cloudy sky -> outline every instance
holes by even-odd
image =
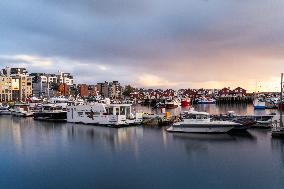
[[[138,87],[181,88],[220,88],[224,86],[236,87],[240,85],[252,91],[259,90],[269,90],[273,91],[279,89],[280,72],[284,72],[284,0],[135,0],[0,0],[0,63],[1,67],[10,66],[22,66],[27,67],[29,72],[55,72],[59,70],[73,73],[76,77],[76,83],[91,83],[109,80],[119,80],[124,84],[129,83]]]

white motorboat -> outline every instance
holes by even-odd
[[[30,104],[23,104],[19,103],[21,104],[16,104],[14,105],[12,110],[11,113],[13,116],[26,117],[31,117],[33,116],[33,112],[30,110],[29,105]]]
[[[165,102],[165,107],[168,109],[173,109],[177,108],[180,104],[181,103],[177,100],[179,99],[171,99],[173,100],[167,99]]]
[[[259,110],[264,110],[266,108],[266,104],[264,100],[260,98],[257,98],[253,101],[254,109]]]
[[[92,124],[96,125],[117,126],[124,126],[138,124],[142,123],[142,113],[136,113],[135,116],[132,114],[131,109],[131,105],[129,104],[115,104],[95,103],[92,103],[88,104],[80,104],[76,105],[72,104],[67,107],[67,122],[76,123]]]
[[[11,115],[11,111],[9,110],[9,106],[8,105],[6,106],[1,105],[0,108],[0,115]]]
[[[52,104],[55,104],[62,107],[63,110],[66,110],[68,103],[70,102],[67,98],[63,97],[52,97],[54,98],[50,98],[48,102]]]
[[[31,97],[30,99],[29,97],[26,101],[29,105],[30,109],[34,111],[35,110],[40,106],[41,106],[42,102],[42,100],[36,97]]]
[[[219,121],[211,120],[209,113],[205,112],[200,112],[192,110],[188,111],[186,111],[182,113],[181,117],[181,121],[174,123],[171,127],[167,129],[167,131],[172,132],[179,132],[198,133],[225,133],[237,126],[240,126],[241,124],[229,121]]]
[[[207,98],[203,97],[198,99],[197,100],[197,104],[216,104],[216,100],[212,98]]]

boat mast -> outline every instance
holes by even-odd
[[[283,73],[281,73],[281,86],[280,101],[280,107],[279,105],[280,109],[280,127],[283,127],[283,120],[282,116],[283,110],[282,111],[283,107],[283,101],[282,103],[283,99]]]

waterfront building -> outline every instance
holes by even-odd
[[[230,88],[228,87],[229,88],[226,87],[222,89],[219,91],[219,97],[225,97],[230,96],[231,92]]]
[[[80,84],[77,86],[78,92],[80,97],[88,97],[89,95],[88,85],[86,84]]]
[[[3,102],[7,102],[12,100],[12,78],[10,77],[6,77],[0,76],[0,93],[1,93],[0,97],[0,101]]]
[[[56,82],[60,83],[64,83],[68,85],[69,86],[73,85],[74,83],[74,77],[69,73],[65,73],[61,71],[58,71],[57,77],[58,81]]]
[[[220,89],[209,89],[209,94],[207,94],[213,97],[217,97],[219,94]]]
[[[31,73],[30,76],[32,76],[33,80],[33,95],[39,97],[52,97],[59,94],[63,93],[70,93],[69,89],[71,89],[74,84],[74,77],[69,73],[60,72],[60,71],[56,74],[44,73]],[[66,89],[68,88],[68,92],[64,90],[66,92],[64,92],[58,89],[61,83],[65,83],[68,87],[64,88]],[[64,87],[61,86],[62,90]]]
[[[204,97],[208,95],[209,95],[209,90],[201,88],[202,89],[198,89],[196,95],[199,97]]]
[[[37,73],[31,73],[30,76],[32,76],[33,84],[33,95],[39,97],[53,97],[57,94],[56,93],[58,86],[58,79],[56,75],[55,74]]]
[[[100,95],[104,97],[107,97],[108,99],[109,95],[109,85],[107,81],[103,82],[105,83],[97,83],[97,87],[99,94]]]
[[[57,96],[69,96],[70,94],[70,86],[69,86],[65,83],[60,83],[58,87],[58,91]]]
[[[122,88],[119,82],[117,81],[113,81],[109,83],[109,89],[110,93],[109,95],[112,99],[116,99],[121,98],[122,92]]]
[[[233,95],[238,97],[242,97],[246,96],[247,92],[246,90],[240,87],[238,87],[233,90],[232,91]]]
[[[114,99],[121,98],[122,94],[122,88],[119,82],[118,81],[114,81],[110,82],[105,81],[104,83],[97,83],[97,87],[96,85],[97,90],[100,95],[105,97]]]
[[[247,95],[247,91],[244,89],[240,87],[234,88],[236,89],[230,90],[229,86],[224,88],[219,91],[219,97],[245,97]]]
[[[162,93],[163,99],[173,99],[176,95],[177,97],[177,94],[175,90],[171,89],[165,89],[167,90],[163,91],[163,95]]]
[[[29,76],[28,71],[24,68],[11,68],[7,67],[3,69],[2,68],[0,78],[1,82],[0,87],[0,96],[1,101],[7,102],[8,101],[24,101],[28,98],[32,96],[32,78],[33,77]]]
[[[98,95],[97,86],[95,85],[88,85],[88,92],[89,96],[97,96]]]
[[[161,99],[163,96],[163,90],[159,89],[157,89],[155,90],[150,92],[150,99]]]

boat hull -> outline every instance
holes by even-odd
[[[167,129],[167,131],[172,132],[177,132],[194,133],[226,133],[233,129],[235,127],[232,125],[221,125],[223,126],[217,125],[213,125],[209,126],[207,125],[193,124],[187,125],[185,124],[183,125],[184,124],[177,126],[171,126],[171,127]]]
[[[182,101],[181,104],[182,107],[186,107],[190,106],[190,103],[187,101]]]
[[[257,110],[265,110],[266,107],[261,105],[257,106],[254,106],[254,109]]]
[[[9,111],[2,111],[1,110],[0,115],[11,115],[11,112]]]
[[[216,102],[214,101],[198,101],[197,104],[216,104]]]
[[[172,104],[167,104],[166,107],[166,109],[174,109],[178,107],[178,105]]]
[[[67,112],[36,112],[38,113],[34,113],[34,118],[35,120],[52,121],[66,121],[67,119]]]
[[[33,117],[33,113],[29,112],[31,113],[14,112],[12,112],[12,115],[18,117]]]

